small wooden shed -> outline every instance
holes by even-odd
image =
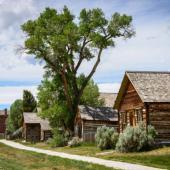
[[[114,108],[118,110],[119,116],[119,123],[120,133],[127,125],[136,126],[140,121],[144,121],[148,125],[153,125],[158,133],[157,140],[160,142],[170,142],[170,72],[150,72],[142,71],[144,72],[136,71],[127,71],[124,76],[118,95],[116,99]]]
[[[5,110],[0,110],[0,135],[1,137],[5,137],[6,127],[6,122],[8,115],[7,109],[3,109]]]
[[[87,106],[82,105],[80,106],[79,107],[78,112],[75,119],[75,136],[77,136],[83,139],[83,141],[88,141],[92,142],[95,141],[95,134],[97,130],[97,128],[102,126],[105,125],[109,127],[114,127],[117,131],[118,127],[118,115],[117,111],[113,110],[113,108],[109,107],[99,107],[95,108]]]
[[[46,140],[52,136],[51,129],[50,124],[49,126],[49,121],[46,119],[42,119],[36,114],[38,113],[34,113],[24,112],[23,115],[23,136],[26,141],[35,142],[39,142],[41,140]]]

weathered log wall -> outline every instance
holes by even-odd
[[[50,138],[52,138],[52,134],[51,130],[47,130],[43,131],[43,139],[41,140],[45,141],[49,139]]]
[[[41,135],[40,128],[41,130],[40,124],[26,124],[25,127],[26,128],[25,131],[25,137],[26,141],[35,142],[39,142],[41,138],[40,135]]]
[[[160,141],[170,141],[170,102],[169,104],[167,103],[154,103],[149,105],[149,123],[154,126],[156,130],[158,133],[157,140]]]
[[[94,142],[95,140],[95,135],[97,131],[97,128],[105,125],[108,127],[113,127],[117,130],[115,131],[118,131],[118,122],[108,121],[109,122],[105,121],[83,121],[82,125],[83,125],[82,129],[82,133],[83,141]]]
[[[130,81],[128,84],[125,92],[120,103],[119,118],[119,129],[121,133],[125,128],[127,125],[131,125],[134,126],[140,121],[142,121],[147,122],[147,118],[144,103],[143,103],[135,89],[131,83]]]
[[[0,115],[0,133],[5,134],[6,126],[6,122],[7,116],[5,115]]]
[[[129,81],[128,87],[127,85],[127,89],[123,97],[120,105],[120,109],[119,112],[122,112],[136,108],[143,107],[143,103],[140,98],[133,86]]]

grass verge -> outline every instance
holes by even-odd
[[[154,167],[165,169],[169,169],[170,170],[170,147],[165,147],[157,149],[155,149],[151,151],[142,152],[134,153],[119,153],[115,151],[111,150],[101,151],[93,144],[82,144],[81,146],[70,148],[72,147],[62,147],[52,148],[48,145],[44,143],[31,144],[29,143],[23,143],[23,144],[31,146],[40,148],[45,149],[61,152],[64,152],[72,154],[82,155],[98,157],[103,159],[120,161],[138,164]]]
[[[112,170],[112,168],[108,168],[100,165],[92,164],[80,161],[76,161],[52,156],[44,155],[46,154],[41,154],[33,152],[15,149],[10,147],[3,144],[0,144],[0,169],[5,170],[52,170],[99,170]]]

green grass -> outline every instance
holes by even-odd
[[[40,143],[32,144],[28,142],[24,143],[20,141],[16,141],[19,142],[20,142],[20,143],[25,145],[39,148],[44,149],[51,150],[59,152],[65,152],[67,153],[80,155],[93,156],[99,153],[103,153],[102,152],[99,148],[96,147],[94,143],[84,143],[80,146],[76,147],[68,147],[70,146],[61,147],[51,148],[51,146],[47,144],[42,142]]]
[[[44,154],[41,154],[33,152],[20,150],[12,148],[3,144],[0,144],[0,169],[5,170],[52,170],[99,170],[110,170],[113,168],[109,168],[99,165],[92,164],[80,161],[76,161],[52,156],[48,156]]]
[[[52,148],[48,145],[44,143],[39,143],[35,144],[25,143],[27,145],[40,148],[45,149],[56,151],[64,152],[68,153],[81,155],[92,156],[110,160],[113,160],[127,162],[149,166],[165,169],[169,169],[170,170],[170,147],[165,147],[157,149],[155,149],[151,151],[134,153],[119,153],[115,151],[111,150],[100,151],[94,144],[84,144],[80,146],[71,148],[69,147],[62,147]]]
[[[100,155],[99,157],[104,159],[120,161],[132,163],[155,167],[163,169],[168,169],[170,170],[170,147],[163,147],[165,148],[155,149],[151,151],[146,152],[132,153],[116,153],[118,152],[111,153],[104,155]]]

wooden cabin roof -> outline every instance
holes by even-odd
[[[102,99],[104,99],[105,103],[104,105],[107,107],[113,107],[117,96],[117,93],[100,93],[100,94],[99,98]]]
[[[117,111],[113,110],[113,108],[109,107],[99,107],[95,108],[88,106],[80,105],[79,108],[79,112],[81,119],[86,120],[93,120],[108,121],[118,121],[118,115]]]
[[[39,124],[38,123],[41,125],[41,129],[44,130],[51,130],[51,128],[49,124],[49,121],[47,119],[43,119],[38,116],[37,113],[25,112],[23,114],[24,119],[24,123],[27,124],[37,124],[35,123]]]
[[[116,108],[117,109],[120,103],[124,93],[126,90],[127,83],[130,81],[131,82],[142,101],[142,102],[146,103],[153,102],[170,102],[170,72],[161,72],[143,71],[129,71],[125,72],[125,75],[121,84],[121,86],[118,95],[116,99],[114,108]]]

